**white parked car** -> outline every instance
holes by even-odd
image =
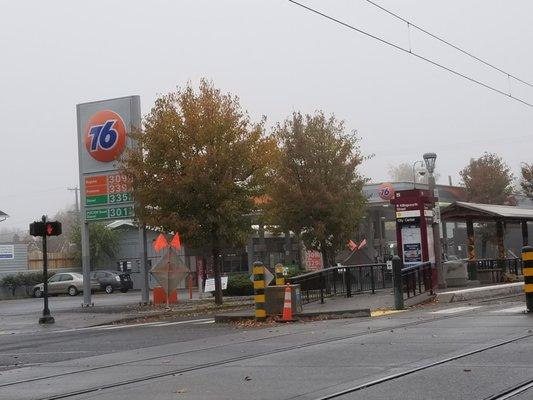
[[[71,272],[66,273],[57,273],[48,279],[48,294],[67,294],[71,296],[76,296],[79,292],[83,292],[83,278],[82,274]],[[41,283],[34,286],[32,292],[34,297],[41,297],[44,292],[44,284]],[[96,290],[99,286],[98,282],[91,280],[91,290]]]

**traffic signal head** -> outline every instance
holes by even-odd
[[[30,224],[30,235],[35,236],[56,236],[61,235],[62,231],[62,226],[60,222],[56,221],[50,221],[48,222],[34,222]]]
[[[34,222],[30,224],[30,235],[33,236],[44,236],[45,228],[45,224],[42,222]]]
[[[45,225],[45,232],[46,236],[56,236],[61,235],[62,231],[62,226],[60,222],[56,221],[52,221],[50,222],[46,222]]]

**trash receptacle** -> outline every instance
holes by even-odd
[[[269,286],[265,288],[265,307],[267,316],[274,316],[281,315],[283,312],[285,293],[286,287],[289,286],[291,290],[291,302],[293,315],[301,313],[302,309],[302,303],[300,285],[296,283],[295,285]]]

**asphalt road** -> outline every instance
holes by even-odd
[[[0,336],[0,363],[4,368],[0,376],[0,399],[95,399],[99,400],[144,399],[296,399],[307,400],[330,399],[488,399],[533,378],[533,315],[524,314],[524,303],[515,298],[503,301],[431,306],[377,318],[321,321],[288,325],[278,325],[257,329],[214,324],[210,318],[131,326],[108,326],[59,332]],[[533,389],[518,394],[512,399],[533,399]]]
[[[26,298],[24,299],[4,300],[0,301],[0,316],[13,316],[29,314],[39,314],[43,308],[43,298]],[[127,293],[122,293],[118,292],[110,294],[98,293],[92,295],[92,301],[98,306],[108,306],[106,305],[122,306],[138,304],[141,300],[141,295],[140,291],[130,291]],[[66,296],[68,295],[53,296],[49,298],[49,307],[53,313],[69,310],[80,307],[83,302],[83,293],[76,296]]]

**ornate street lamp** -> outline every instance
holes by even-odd
[[[423,156],[424,162],[425,160],[426,167],[429,173],[429,174],[433,174],[436,160],[437,156],[435,153],[425,153]]]
[[[428,183],[430,194],[431,192],[436,199],[433,209],[433,222],[432,226],[433,230],[434,250],[435,256],[435,263],[438,275],[438,284],[439,288],[446,288],[446,282],[444,278],[443,272],[441,253],[442,253],[440,235],[440,208],[438,204],[438,192],[435,188],[435,180],[433,172],[434,172],[437,155],[434,153],[425,153],[423,156],[428,174]]]

